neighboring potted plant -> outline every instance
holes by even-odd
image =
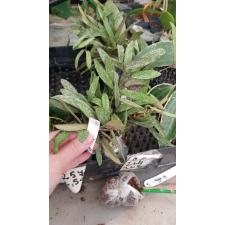
[[[102,164],[102,154],[104,154],[113,161],[118,164],[122,164],[126,159],[127,153],[121,144],[124,135],[131,125],[138,125],[148,128],[151,134],[158,140],[159,146],[163,147],[168,146],[173,146],[172,142],[175,140],[175,99],[175,86],[167,83],[160,84],[152,88],[149,85],[150,80],[160,76],[160,73],[153,68],[158,67],[173,65],[175,56],[174,49],[175,42],[168,41],[155,43],[149,46],[136,33],[129,37],[126,30],[124,20],[116,7],[111,1],[107,1],[104,8],[100,3],[96,2],[97,13],[94,19],[80,8],[82,19],[81,24],[85,23],[87,26],[79,32],[80,39],[74,48],[80,50],[77,56],[75,64],[77,65],[78,59],[86,50],[86,61],[83,65],[90,71],[91,78],[89,88],[84,95],[78,92],[72,84],[65,80],[61,81],[63,88],[60,95],[53,96],[50,100],[50,105],[66,114],[71,114],[73,118],[66,123],[58,124],[53,121],[52,128],[62,130],[56,138],[55,143],[54,152],[57,153],[59,144],[68,136],[68,132],[78,132],[78,136],[82,139],[87,135],[87,125],[89,117],[95,118],[99,120],[101,124],[96,146],[96,158],[99,166]],[[101,36],[93,33],[91,38],[92,24],[101,31],[105,35]],[[108,17],[115,17],[116,14],[118,17],[116,21],[105,19]],[[120,149],[116,153],[115,149]]]

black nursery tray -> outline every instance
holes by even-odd
[[[76,87],[78,91],[84,94],[87,89],[88,89],[90,76],[87,74],[82,75],[75,70],[74,66],[74,62],[75,54],[71,47],[50,47],[49,50],[49,93],[50,97],[59,94],[62,87],[60,81],[61,79],[65,79],[72,83]],[[157,149],[159,148],[157,140],[149,133],[148,129],[138,126],[132,126],[126,134],[124,140],[127,145],[129,150],[129,154],[135,154],[133,153],[143,152],[152,149]],[[118,174],[120,167],[112,162],[111,160],[104,158],[103,163],[101,167],[98,166],[96,160],[92,160],[96,157],[94,155],[93,158],[87,162],[87,166],[85,178],[86,180],[105,178],[113,175]],[[174,84],[176,83],[176,70],[172,68],[160,68],[162,75],[158,78],[152,80],[150,85],[154,86],[162,82]],[[173,159],[175,156],[175,147],[172,152],[170,149],[170,154]]]

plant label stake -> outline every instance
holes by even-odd
[[[66,184],[69,189],[74,193],[78,193],[80,191],[83,180],[84,174],[86,167],[86,165],[82,165],[84,166],[77,167],[68,171],[64,174],[62,178],[62,182]]]
[[[88,150],[92,155],[94,151],[95,150],[93,150],[96,139],[97,138],[100,127],[100,121],[99,121],[95,119],[90,117],[89,120],[89,121],[87,129],[91,134],[94,138],[94,142],[92,144],[88,149]]]
[[[173,167],[166,171],[152,178],[148,179],[144,181],[144,186],[147,187],[153,187],[158,185],[170,179],[175,176],[176,176],[176,166]]]

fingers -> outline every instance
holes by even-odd
[[[71,161],[64,169],[64,173],[71,169],[72,169],[78,166],[82,163],[89,159],[91,155],[89,152],[85,152],[83,153],[79,156]]]
[[[53,140],[57,135],[60,131],[59,130],[55,130],[57,131],[50,132],[49,137],[49,142]]]
[[[85,151],[86,151],[89,146],[93,143],[94,139],[92,135],[90,133],[86,140],[82,143],[79,142],[78,138],[75,139],[64,145],[58,154],[59,160],[65,163],[66,166],[68,162],[69,164],[73,159],[78,157],[79,156]]]
[[[68,138],[64,140],[64,142],[59,145],[59,149],[60,149],[65,145],[71,141],[76,138],[77,134],[76,136],[76,133],[73,133],[71,132],[68,137]],[[50,141],[49,146],[50,152],[53,152],[54,144],[53,139],[55,138],[53,138],[51,142]],[[59,133],[58,131],[57,135]]]

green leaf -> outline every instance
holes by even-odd
[[[88,40],[82,41],[77,47],[76,45],[76,49],[84,48],[85,47],[91,43],[95,38],[93,37],[91,38],[86,39]]]
[[[147,84],[145,82],[144,80],[133,79],[129,79],[124,85],[127,89],[132,90],[130,89],[141,87]]]
[[[106,127],[110,129],[123,131],[125,128],[125,126],[120,119],[116,114],[113,114],[110,121],[105,124],[105,128]]]
[[[65,141],[68,137],[69,136],[69,132],[63,131],[59,133],[56,137],[54,141],[54,147],[53,151],[55,154],[59,152],[59,145]]]
[[[176,28],[174,24],[172,23],[170,23],[172,30],[172,39],[174,50],[174,64],[176,64]]]
[[[101,48],[97,48],[97,50],[102,61],[103,62],[105,63],[106,57],[108,57],[108,54]]]
[[[106,57],[105,64],[106,70],[106,72],[110,77],[112,81],[114,78],[115,68],[113,63],[110,57]]]
[[[114,91],[115,105],[116,109],[119,105],[120,103],[120,97],[119,86],[118,81],[119,83],[119,77],[117,73],[115,71],[114,76]]]
[[[90,51],[86,51],[86,63],[89,70],[91,67],[92,62],[91,61],[91,56]]]
[[[141,50],[141,51],[145,49],[147,46],[148,48],[148,45],[144,39],[143,38],[139,38],[138,40],[139,46]]]
[[[107,17],[104,17],[103,19],[103,23],[108,35],[109,39],[111,42],[113,46],[117,46],[116,45],[114,38],[114,34],[111,28]]]
[[[124,60],[124,47],[121,45],[117,45],[118,55],[119,62],[121,62],[121,64]]]
[[[148,104],[158,104],[159,102],[155,97],[151,95],[147,95],[143,93],[135,91],[127,90],[128,89],[124,89],[119,92],[123,95],[124,95],[136,101],[138,101]]]
[[[121,163],[119,159],[116,154],[115,154],[113,150],[109,144],[108,140],[107,139],[103,137],[102,139],[102,143],[101,143],[103,148],[104,154],[114,162],[115,162],[115,163],[120,165]]]
[[[131,41],[127,46],[125,53],[124,60],[124,62],[125,64],[130,63],[133,57],[134,53],[134,41]]]
[[[78,8],[80,12],[82,19],[83,22],[87,25],[91,25],[89,21],[86,16],[86,15],[83,10],[80,6],[79,4],[78,7]]]
[[[105,93],[103,93],[102,96],[102,105],[104,110],[108,112],[110,112],[110,107],[109,98],[107,94]]]
[[[95,67],[98,73],[98,74],[102,80],[109,88],[113,89],[113,84],[111,79],[110,78],[107,74],[105,70],[101,64],[99,63],[97,59],[94,59],[94,61]]]
[[[175,20],[172,14],[167,11],[163,11],[160,16],[160,20],[162,25],[165,30],[167,30],[171,29],[171,24],[169,23],[173,23],[174,25],[175,21]]]
[[[131,101],[127,99],[121,99],[120,101],[127,105],[128,106],[136,108],[145,109],[143,107],[139,105],[134,102]]]
[[[147,47],[139,53],[132,59],[134,60],[125,67],[128,69],[139,69],[145,66],[149,66],[147,67],[150,68],[166,66],[174,64],[174,50],[172,42],[168,41],[164,41],[166,42],[158,42]]]
[[[93,79],[91,83],[88,91],[88,95],[90,99],[94,98],[95,96],[96,91],[99,83],[99,77],[95,75],[94,74]]]
[[[110,114],[107,110],[106,112],[102,107],[97,107],[99,106],[95,107],[95,111],[98,119],[101,123],[103,125],[109,121],[110,119]]]
[[[162,115],[161,122],[161,124],[165,132],[166,138],[171,141],[176,138],[176,118],[174,118],[164,115]],[[174,114],[176,113],[176,91],[174,91],[167,103],[164,111]]]
[[[133,77],[131,78],[142,79],[152,79],[160,76],[161,74],[160,72],[153,70],[142,70],[144,71],[140,71],[133,73],[135,74],[130,75]]]
[[[75,66],[76,70],[78,67],[79,60],[82,55],[84,52],[84,50],[81,50],[77,55],[75,59]]]
[[[158,99],[161,101],[163,99],[169,94],[171,93],[171,92],[174,88],[174,86],[168,83],[164,83],[157,85],[152,88],[150,92],[153,95]]]
[[[82,130],[78,132],[78,140],[82,143],[86,140],[89,134],[88,130]]]
[[[64,89],[60,89],[60,92],[65,96],[69,96],[73,97],[78,98],[83,101],[89,104],[87,100],[84,95],[83,95],[79,93],[77,93],[77,94],[69,90]]]
[[[102,165],[102,155],[101,148],[100,147],[96,149],[96,159],[99,167],[100,166]]]
[[[65,89],[72,92],[72,93],[77,94],[78,94],[78,93],[75,87],[68,81],[64,79],[61,79],[61,83],[64,89]]]
[[[85,129],[87,129],[87,124],[81,124],[76,123],[72,124],[58,124],[54,125],[56,129],[64,131],[77,131]]]
[[[126,20],[125,16],[119,25],[115,33],[115,39],[118,40],[119,40],[120,37],[123,33],[126,27],[125,24]]]
[[[81,100],[80,99],[73,96],[66,96],[62,95],[58,95],[51,98],[61,101],[62,101],[73,106],[81,111],[85,116],[89,118],[90,117],[91,117],[95,118],[94,113],[91,107],[85,102]]]
[[[97,98],[93,98],[92,97],[91,102],[97,105],[98,106],[102,107],[102,103],[101,99]]]
[[[79,46],[85,39],[87,39],[89,36],[85,34],[86,35],[81,36],[77,42],[75,42],[74,46],[73,44],[73,49],[76,49],[78,45]]]

